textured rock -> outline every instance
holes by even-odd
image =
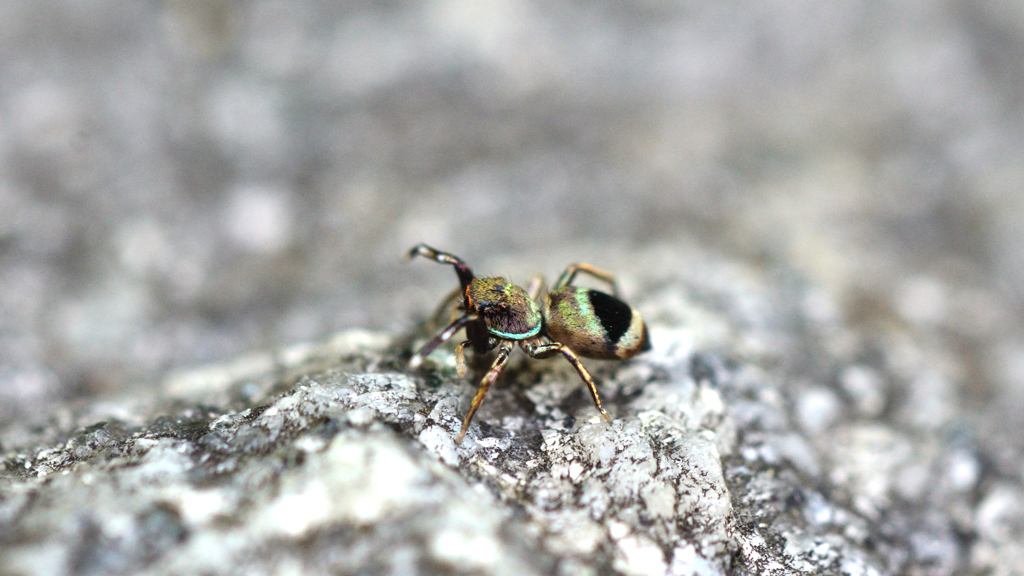
[[[416,374],[405,369],[405,359],[424,337],[350,331],[324,341],[168,376],[162,397],[113,399],[54,417],[49,427],[8,430],[3,471],[0,516],[5,574],[485,573],[490,574],[901,574],[1018,573],[1024,502],[1019,482],[992,477],[968,430],[952,435],[942,413],[920,414],[886,389],[906,373],[914,386],[942,386],[946,375],[928,360],[931,349],[909,338],[893,349],[919,363],[866,362],[854,347],[822,352],[812,330],[867,338],[836,319],[809,329],[800,310],[783,305],[805,289],[723,261],[707,260],[654,267],[663,251],[632,254],[664,276],[634,301],[651,320],[653,351],[623,363],[591,363],[613,422],[601,420],[572,369],[562,361],[532,361],[519,354],[486,400],[461,446],[453,442],[473,387],[457,377],[450,349],[438,350]],[[815,382],[808,378],[814,364],[830,365],[834,380]]]
[[[623,1],[592,3],[527,0],[384,2],[173,0],[154,2],[2,0],[0,15],[0,573],[216,573],[588,573],[1021,574],[1024,487],[1024,98],[1024,13],[1016,2]],[[403,267],[399,255],[421,240],[455,252],[481,271],[522,279],[583,260],[613,271],[654,330],[655,350],[625,364],[590,363],[616,422],[600,423],[574,373],[560,361],[530,362],[516,354],[461,447],[450,440],[472,391],[442,349],[415,374],[403,362],[427,333],[411,329],[452,285],[452,275],[424,263]]]

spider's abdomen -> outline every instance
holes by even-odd
[[[613,296],[591,289],[571,286],[553,291],[546,296],[544,308],[547,334],[553,341],[562,343],[578,355],[598,359],[625,359],[650,349],[650,341],[646,327],[638,312],[628,304]]]

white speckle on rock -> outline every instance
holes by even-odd
[[[881,576],[881,572],[862,557],[858,555],[844,557],[840,567],[841,573],[845,576]]]
[[[573,461],[568,467],[568,474],[570,478],[573,482],[577,482],[585,470],[585,469],[578,461]]]
[[[293,445],[297,449],[305,453],[313,453],[323,451],[328,445],[326,440],[322,436],[314,435],[304,435],[297,439]]]
[[[902,498],[912,501],[920,499],[924,496],[929,487],[929,483],[933,480],[930,467],[931,463],[927,460],[909,462],[900,468],[899,472],[895,477],[895,481],[894,486],[897,492]]]
[[[415,465],[405,453],[392,444],[380,444],[371,446],[339,446],[328,451],[328,457],[336,477],[349,477],[352,468],[363,467],[363,481],[358,484],[358,490],[339,492],[335,484],[335,494],[342,496],[343,507],[349,516],[361,523],[371,522],[390,509],[415,497],[413,490],[418,482],[423,479],[421,470]]]
[[[590,462],[601,467],[607,467],[615,457],[616,451],[613,429],[602,420],[582,426],[576,433],[576,439],[588,452]]]
[[[908,422],[917,427],[936,429],[949,422],[956,412],[956,407],[959,399],[955,384],[950,377],[944,370],[930,367],[919,371],[916,376],[908,382],[907,391],[907,397],[901,409],[902,416]]]
[[[955,490],[962,491],[972,490],[976,484],[980,475],[980,465],[976,457],[970,452],[966,450],[957,450],[950,455],[947,471],[947,477]]]
[[[825,526],[832,522],[835,516],[833,508],[818,491],[809,491],[806,495],[806,502],[804,506],[803,513],[808,522],[815,526]]]
[[[321,482],[314,482],[303,484],[300,489],[280,495],[264,512],[265,521],[273,525],[274,530],[289,536],[298,536],[304,534],[311,529],[316,528],[330,517],[331,503],[330,497],[326,488]]]
[[[183,521],[192,526],[204,525],[218,515],[226,513],[230,508],[223,492],[217,489],[210,489],[206,490],[185,490],[180,493],[177,498],[179,508]]]
[[[136,456],[141,456],[156,446],[160,444],[160,439],[150,438],[137,438],[134,442],[131,448],[132,454]]]
[[[860,365],[853,365],[844,369],[839,378],[840,383],[844,390],[852,399],[858,411],[863,415],[872,417],[880,414],[885,409],[885,383],[881,376],[875,371],[868,367]]]
[[[171,439],[165,438],[159,440],[141,459],[140,465],[131,470],[131,474],[136,477],[139,481],[156,485],[163,485],[177,482],[193,467],[193,463],[187,454],[183,453],[179,444]]]
[[[656,543],[643,536],[629,536],[618,541],[618,554],[614,562],[614,567],[618,570],[631,576],[662,576],[666,574],[667,568],[662,550]]]
[[[825,431],[834,423],[840,412],[841,404],[835,393],[824,387],[812,387],[800,393],[796,401],[796,409],[797,417],[802,428],[809,434],[819,434]]]
[[[983,499],[978,507],[975,520],[978,532],[984,538],[999,542],[1007,542],[1024,535],[1024,493],[1008,485],[999,485],[990,491]]]
[[[369,408],[357,408],[347,412],[346,417],[351,424],[355,426],[366,426],[373,422],[376,418],[376,412]]]
[[[725,407],[720,394],[717,390],[709,386],[700,386],[698,389],[695,404],[698,412],[702,417],[697,421],[704,421],[707,415],[711,415],[720,416],[725,412]]]
[[[416,465],[400,447],[386,437],[373,436],[358,440],[341,435],[335,438],[326,452],[309,454],[306,467],[285,477],[277,499],[265,508],[261,516],[262,530],[300,536],[325,525],[340,522],[354,523],[360,525],[371,523],[395,510],[416,501],[418,493],[422,498],[423,485],[427,477],[425,471]]]
[[[658,481],[653,481],[641,489],[640,494],[646,505],[648,512],[654,517],[667,519],[674,516],[676,501],[676,492],[674,487],[667,483]]]
[[[630,529],[627,524],[617,521],[611,521],[607,523],[609,537],[613,540],[620,540],[630,533]]]
[[[711,562],[699,555],[695,547],[691,543],[677,548],[673,551],[672,561],[669,569],[668,574],[672,576],[724,576],[724,571],[715,564]]]
[[[559,553],[565,553],[583,556],[593,553],[605,537],[605,529],[599,524],[590,518],[586,510],[575,510],[573,511],[562,511],[552,515],[552,520],[548,528],[551,533],[546,542],[548,548]]]
[[[821,472],[820,458],[808,441],[800,435],[795,433],[790,433],[771,437],[769,449],[782,458],[787,460],[802,472],[811,477],[817,477]]]
[[[1003,576],[1015,575],[1017,569],[1024,565],[1024,492],[1018,487],[1007,484],[999,484],[990,490],[981,501],[975,513],[975,526],[980,538],[971,553],[971,565],[980,572],[990,572]]]
[[[69,563],[71,551],[64,545],[55,542],[49,544],[45,544],[12,550],[4,555],[4,570],[10,570],[12,574],[68,574],[72,572],[72,567]]]
[[[418,437],[419,441],[431,452],[437,456],[441,461],[450,466],[456,466],[459,462],[457,448],[453,439],[447,431],[439,426],[432,426],[423,430]]]
[[[498,545],[492,535],[466,533],[460,530],[445,530],[434,536],[430,543],[430,551],[434,558],[441,562],[463,570],[485,570],[493,568],[498,558]]]
[[[719,455],[715,444],[699,435],[691,435],[679,441],[679,451],[688,465],[679,478],[677,488],[679,499],[677,507],[677,515],[695,515],[701,517],[708,524],[714,526],[724,522],[732,510],[731,502],[723,474]]]
[[[879,425],[863,424],[840,430],[832,449],[826,456],[833,462],[829,477],[833,483],[849,487],[852,492],[854,507],[861,513],[871,518],[876,517],[879,511],[891,502],[896,483],[895,479],[901,469],[913,456],[913,447],[907,438],[888,428]]]

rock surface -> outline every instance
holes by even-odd
[[[0,12],[0,574],[247,573],[623,573],[1020,574],[1024,554],[1024,243],[1024,13],[1019,2],[967,0],[929,2],[441,0],[160,0],[2,0]],[[530,362],[517,354],[459,448],[449,443],[473,389],[440,349],[422,371],[408,371],[403,361],[427,333],[412,328],[452,285],[452,275],[424,262],[403,267],[399,255],[421,240],[463,256],[478,272],[507,274],[517,281],[582,260],[614,271],[655,332],[655,350],[625,364],[591,363],[616,422],[598,423],[574,372],[556,360]]]
[[[423,329],[403,335],[349,330],[319,344],[302,345],[167,377],[162,395],[113,398],[54,414],[48,426],[7,430],[0,496],[0,549],[4,574],[608,574],[644,575],[793,574],[1017,574],[1021,565],[1024,503],[1020,482],[993,471],[982,439],[951,404],[948,367],[936,360],[937,351],[900,328],[859,332],[840,317],[821,315],[827,293],[726,260],[649,249],[629,256],[653,272],[641,281],[635,302],[651,323],[653,350],[626,363],[591,363],[613,423],[603,422],[568,364],[517,357],[484,403],[461,446],[452,441],[474,387],[456,375],[451,349],[438,350],[416,374],[404,368],[411,350],[428,335]]]

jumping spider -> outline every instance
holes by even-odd
[[[465,329],[467,339],[456,346],[456,365],[460,377],[465,375],[464,347],[470,347],[479,355],[498,347],[498,353],[490,369],[482,379],[456,440],[459,444],[489,388],[506,365],[510,354],[517,342],[528,356],[542,360],[560,353],[573,366],[587,386],[598,410],[607,421],[612,420],[602,406],[594,381],[578,357],[598,359],[628,359],[651,348],[647,329],[638,312],[617,297],[618,289],[613,275],[584,263],[569,265],[550,291],[539,301],[543,280],[536,276],[525,290],[502,277],[476,278],[470,268],[458,257],[434,249],[421,243],[409,251],[408,257],[424,256],[440,263],[453,265],[462,287],[450,299],[461,296],[460,315],[412,356],[409,367],[417,368],[436,347],[450,339],[461,329]],[[610,285],[612,295],[592,289],[572,285],[577,273],[586,273]]]

